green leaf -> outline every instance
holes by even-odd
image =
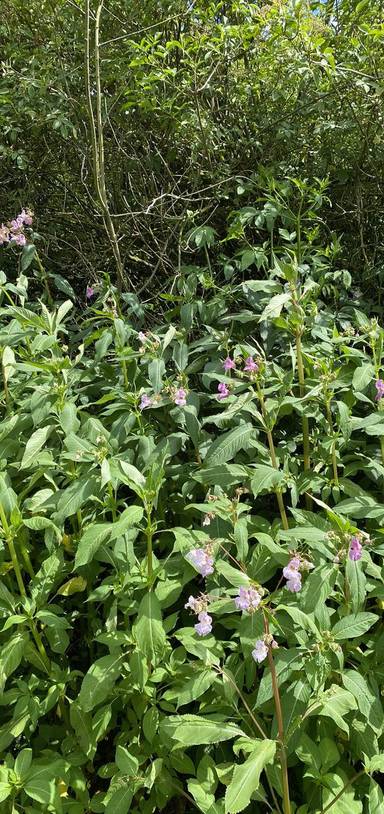
[[[352,561],[348,558],[346,562],[345,575],[349,590],[349,602],[354,613],[359,612],[364,606],[366,594],[366,578],[362,568],[362,561]]]
[[[346,670],[341,676],[345,689],[352,693],[356,700],[360,711],[372,728],[377,733],[381,733],[383,727],[384,717],[383,709],[380,698],[375,694],[364,677],[360,673],[355,670]]]
[[[369,363],[366,363],[356,368],[353,375],[352,382],[353,389],[357,391],[361,392],[365,390],[369,383],[373,383],[375,376],[375,371],[373,365]]]
[[[148,373],[149,379],[155,394],[160,393],[163,385],[163,377],[165,373],[165,365],[163,360],[155,358],[151,361],[148,366]]]
[[[84,711],[87,712],[106,699],[110,693],[117,679],[120,674],[123,658],[122,654],[115,654],[102,657],[94,662],[86,674],[82,683],[77,701]]]
[[[20,265],[22,273],[26,271],[32,263],[36,255],[36,246],[31,243],[27,243],[22,249]]]
[[[29,777],[24,783],[23,788],[26,794],[34,800],[47,806],[53,803],[56,791],[55,776],[55,765],[54,763],[49,766],[39,766],[33,763]]]
[[[379,617],[373,613],[363,612],[341,618],[334,626],[332,630],[332,636],[338,641],[351,638],[360,637],[370,629],[377,621]]]
[[[109,538],[112,530],[112,524],[102,523],[89,525],[80,539],[75,558],[74,569],[78,568],[85,565],[92,560],[94,556],[102,544],[106,542]]]
[[[0,657],[0,693],[2,692],[7,679],[18,667],[23,657],[26,640],[26,635],[23,633],[17,633],[12,635],[12,638],[7,642],[1,646]]]
[[[270,466],[264,465],[257,465],[253,471],[254,473],[251,479],[251,487],[254,497],[257,497],[263,490],[271,491],[281,483],[284,478],[284,473]]]
[[[230,722],[220,721],[197,715],[171,715],[162,721],[160,728],[163,733],[185,746],[189,746],[222,742],[244,734],[240,728]]]
[[[161,606],[156,596],[152,591],[148,591],[141,601],[138,611],[137,621],[134,628],[135,637],[140,651],[152,662],[156,661],[163,654],[166,643],[166,636],[162,622]]]
[[[242,424],[215,439],[209,448],[204,462],[204,466],[208,464],[213,467],[232,460],[236,453],[242,449],[246,449],[249,445],[250,440],[255,431],[253,426],[249,424]]]
[[[57,511],[54,516],[54,521],[60,526],[65,520],[75,514],[83,505],[90,496],[98,492],[96,479],[88,476],[77,480],[71,483],[61,494],[57,506]]]
[[[119,770],[125,775],[132,776],[136,775],[138,771],[139,763],[138,759],[129,752],[127,748],[119,744],[116,749],[115,760]]]
[[[20,464],[20,469],[25,469],[36,464],[36,457],[46,442],[53,429],[50,425],[36,430],[29,439],[26,445],[22,460]]]
[[[131,804],[133,797],[133,789],[129,788],[125,782],[123,786],[114,792],[109,800],[105,809],[105,814],[127,814],[131,809]]]
[[[253,752],[243,764],[235,766],[231,782],[227,788],[225,796],[225,810],[226,814],[237,814],[245,809],[250,802],[252,794],[257,790],[260,782],[260,775],[266,765],[272,762],[274,758],[276,750],[276,742],[268,739],[258,742]]]

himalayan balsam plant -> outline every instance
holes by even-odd
[[[384,393],[383,328],[346,298],[333,314],[296,250],[275,260],[266,280],[234,283],[224,289],[189,287],[187,271],[180,281],[176,303],[155,323],[145,308],[119,297],[114,287],[89,282],[80,314],[69,300],[52,304],[49,289],[38,302],[28,301],[27,275],[13,283],[1,277],[0,338],[1,377],[0,464],[0,685],[0,803],[3,814],[105,814],[188,814],[197,810],[206,814],[382,814],[384,803],[380,773],[384,771],[383,662]],[[11,250],[23,253],[21,225],[1,227]]]

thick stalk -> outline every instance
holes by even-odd
[[[277,677],[273,657],[272,650],[269,646],[268,653],[268,658],[271,675],[274,700],[276,715],[278,730],[278,737],[280,749],[280,759],[283,795],[283,808],[284,814],[291,814],[291,810],[289,784],[287,762],[284,739],[285,741],[283,719],[281,703]],[[268,620],[264,614],[264,627],[266,635],[270,635]]]
[[[147,552],[147,571],[148,583],[150,588],[152,587],[153,571],[153,550],[152,545],[153,531],[151,514],[152,510],[151,505],[147,509],[147,523],[146,530]]]
[[[257,383],[257,388],[260,405],[266,431],[272,465],[277,471],[279,468],[272,433],[270,429],[267,429],[267,416],[263,394],[259,384]],[[282,494],[280,490],[276,487],[274,491],[275,493],[284,530],[288,530],[289,526]]]
[[[330,430],[331,435],[332,439],[333,437],[331,450],[332,460],[333,477],[335,485],[339,487],[338,474],[336,453],[336,440],[334,436],[334,432],[330,403],[329,399],[326,403],[327,418]]]
[[[2,359],[1,367],[2,369],[3,383],[4,389],[6,408],[7,412],[10,410],[11,402],[8,384],[7,377],[7,375],[3,361],[3,357]]]
[[[297,364],[300,393],[302,399],[305,395],[306,390],[305,383],[305,377],[302,351],[301,334],[299,328],[296,332],[296,344]],[[309,432],[309,424],[307,416],[302,416],[303,440],[303,446],[304,468],[305,472],[310,470],[310,455]]]

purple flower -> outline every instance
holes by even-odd
[[[295,577],[300,567],[300,559],[297,557],[295,557],[290,560],[288,564],[283,570],[283,575],[287,580]]]
[[[16,245],[23,246],[26,244],[26,239],[25,235],[21,232],[20,232],[16,234],[11,234],[11,239],[10,237],[11,242],[15,243]]]
[[[213,563],[213,558],[207,551],[203,549],[198,548],[192,550],[187,553],[186,558],[196,569],[203,577],[205,577],[214,572]]]
[[[361,559],[362,555],[362,546],[359,539],[356,537],[352,537],[350,542],[349,557],[350,561],[357,561]]]
[[[251,612],[257,609],[261,601],[262,597],[260,593],[252,586],[248,588],[240,585],[238,595],[234,600],[237,609],[239,610]]]
[[[230,392],[226,384],[224,383],[219,383],[218,388],[218,397],[217,395],[218,400],[223,400],[227,398],[230,394]]]
[[[252,656],[254,660],[258,663],[262,662],[267,658],[268,654],[268,648],[266,644],[262,638],[256,641],[254,650],[252,652]]]
[[[224,371],[227,372],[231,370],[236,368],[236,365],[234,361],[228,355],[227,357],[223,363]]]
[[[17,218],[11,221],[11,229],[15,231],[20,230],[23,226],[23,219],[22,215],[18,215]]]
[[[142,394],[140,403],[139,408],[141,411],[151,406],[152,404],[152,399],[145,393],[143,394]]]
[[[249,372],[257,372],[259,368],[257,363],[255,362],[251,356],[249,356],[245,361],[244,367],[244,371]]]
[[[23,223],[27,226],[31,226],[33,222],[33,215],[32,211],[28,209],[26,210],[23,209],[17,219],[21,219]]]
[[[302,586],[301,579],[301,575],[299,569],[301,566],[301,561],[299,557],[292,557],[287,566],[283,570],[283,575],[287,582],[285,586],[289,591],[294,592],[299,592]]]
[[[86,291],[86,299],[88,300],[92,298],[94,296],[95,292],[93,287],[88,285],[87,284]]]
[[[198,614],[199,621],[194,627],[199,636],[204,636],[209,634],[212,630],[212,617],[205,611],[203,611]]]
[[[384,395],[384,380],[380,379],[377,379],[375,383],[376,390],[377,392],[375,398],[377,401],[382,399]]]
[[[193,612],[198,613],[202,611],[203,609],[203,605],[201,600],[197,598],[196,598],[191,595],[192,596],[189,596],[188,602],[184,605],[185,609],[191,609]],[[205,608],[205,604],[204,602],[204,606]]]
[[[295,576],[287,580],[285,587],[288,590],[295,593],[300,591],[302,586],[301,577],[301,576],[298,572]]]
[[[186,397],[187,393],[185,389],[183,388],[178,388],[175,393],[173,397],[173,400],[176,405],[181,406],[185,406],[186,404]]]

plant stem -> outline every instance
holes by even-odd
[[[300,393],[300,397],[303,398],[306,392],[304,367],[300,327],[296,328],[296,350],[298,374]],[[304,471],[309,472],[310,470],[310,452],[309,429],[309,422],[307,416],[303,415],[302,420],[303,448]],[[312,502],[310,496],[306,494],[306,500],[307,508],[311,508]]]
[[[52,305],[54,301],[51,293],[47,274],[43,266],[39,255],[36,250],[34,257],[38,266],[41,276],[42,281],[46,292],[48,304]]]
[[[361,776],[366,773],[364,769],[358,772],[349,780],[345,784],[340,792],[327,804],[325,808],[322,808],[320,814],[325,814],[344,793],[347,789],[350,786]]]
[[[258,381],[256,384],[262,415],[264,421],[272,465],[277,471],[279,468],[273,438],[271,430],[267,428],[267,416],[264,398]],[[275,491],[277,501],[284,530],[288,530],[289,526],[282,494],[280,490],[276,486]]]
[[[146,529],[147,551],[147,571],[148,583],[151,589],[152,586],[153,572],[153,556],[152,543],[153,531],[151,515],[152,510],[152,506],[147,506],[147,524]]]
[[[339,487],[338,472],[337,468],[336,447],[336,440],[334,436],[334,430],[333,426],[331,410],[330,405],[330,400],[326,400],[326,404],[327,418],[330,430],[331,436],[333,436],[332,446],[331,450],[332,459],[333,477],[335,485]]]
[[[268,651],[268,658],[271,675],[276,715],[278,730],[278,737],[280,748],[280,757],[283,797],[283,808],[284,814],[291,814],[291,810],[287,762],[284,739],[284,728],[281,702],[276,671],[271,648],[269,646]],[[270,635],[268,619],[264,613],[264,629],[266,634]]]

